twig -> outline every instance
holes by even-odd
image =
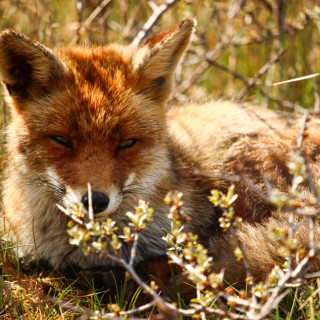
[[[220,42],[215,47],[215,48],[207,53],[204,59],[205,59],[196,69],[191,77],[186,80],[177,88],[177,92],[178,94],[182,94],[186,92],[197,80],[209,66],[210,65],[210,61],[214,61],[220,54],[225,45],[224,43]],[[199,56],[195,51],[189,49],[188,53],[193,53]]]
[[[234,24],[234,20],[235,18],[238,14],[245,4],[246,0],[232,0],[230,1],[229,2],[229,7],[227,15],[227,23],[225,35],[229,41],[233,39],[235,35]],[[236,58],[235,47],[230,47],[230,53],[228,59],[228,65],[232,67],[234,70],[236,67]],[[233,91],[234,83],[234,77],[227,82],[229,82],[231,86],[230,91]],[[223,33],[222,36],[224,36]]]
[[[7,114],[8,113],[7,110],[7,106],[5,101],[3,100],[2,99],[2,104],[0,102],[0,105],[2,105],[3,114],[3,126],[2,130],[5,129],[6,129],[8,117]]]
[[[309,255],[310,257],[314,257],[316,253],[316,249],[315,232],[315,218],[313,217],[309,217],[308,220],[309,220],[310,236],[310,248]]]
[[[92,202],[92,196],[91,185],[92,184],[88,183],[88,212],[90,221],[93,221],[94,219],[93,209]]]
[[[305,109],[299,106],[288,101],[281,100],[268,96],[266,92],[256,84],[253,84],[253,88],[259,92],[262,96],[266,97],[271,101],[278,104],[281,108],[286,109],[293,111],[297,110],[303,112]],[[231,74],[231,75],[245,83],[248,86],[250,79],[242,75],[220,63],[216,61],[206,57],[206,62],[211,65],[222,70]],[[203,66],[201,63],[194,73],[194,75],[184,82],[178,89],[178,93],[183,93],[200,77],[202,72],[209,66],[204,64]],[[193,50],[189,50],[188,52],[195,55],[200,56],[197,52]],[[217,53],[219,49],[221,49],[217,48]]]
[[[195,172],[204,176],[233,182],[244,182],[245,185],[251,190],[255,193],[263,200],[268,203],[272,201],[271,200],[269,196],[260,189],[256,187],[256,186],[251,180],[244,176],[240,175],[233,175],[217,174],[213,174],[209,172],[207,172],[203,170],[196,170]]]
[[[76,10],[78,23],[76,24],[78,25],[76,31],[75,35],[72,41],[73,42],[77,44],[81,43],[80,42],[81,37],[80,32],[81,25],[83,17],[84,4],[84,0],[76,0]]]
[[[134,239],[131,251],[130,259],[129,264],[132,268],[133,266],[134,260],[136,256],[138,242],[139,234],[136,232],[134,236]]]
[[[259,313],[254,318],[254,320],[261,320],[265,318],[270,312],[281,300],[287,293],[286,290],[282,293],[282,290],[284,290],[286,283],[290,280],[288,279],[293,279],[298,278],[303,269],[307,266],[310,259],[308,256],[303,259],[293,271],[290,270],[286,273],[285,273],[283,277],[279,279],[278,283],[273,292],[261,309]]]
[[[305,137],[306,126],[307,124],[309,113],[310,112],[306,111],[305,110],[302,122],[302,124],[299,135],[297,141],[297,147],[301,153],[302,144],[303,140]]]
[[[85,30],[89,28],[89,27],[93,21],[106,6],[111,3],[111,0],[105,0],[101,2],[95,9],[81,26],[79,31],[80,37]]]
[[[187,310],[181,309],[177,309],[179,310],[179,314],[186,317],[190,317],[194,315],[198,314],[201,312],[203,312],[208,315],[215,315],[220,317],[224,317],[227,319],[233,319],[235,320],[246,319],[248,318],[244,315],[239,314],[228,311],[224,311],[220,309],[210,308],[206,308],[198,306],[197,306],[192,309],[191,308]]]
[[[84,307],[80,307],[76,305],[69,302],[64,301],[59,299],[54,296],[47,294],[45,296],[45,300],[49,301],[54,304],[58,306],[60,308],[66,310],[71,311],[74,313],[76,313],[84,315],[89,315],[90,312],[89,309],[88,309]]]
[[[191,316],[203,312],[207,314],[213,314],[221,316],[228,316],[228,318],[233,319],[247,319],[243,315],[239,315],[229,312],[217,309],[201,307],[202,306],[193,306],[194,309],[185,310],[181,309],[178,309],[179,314],[183,315],[184,316]],[[195,272],[194,267],[190,264],[185,264],[184,261],[174,254],[170,254],[170,259],[176,264],[186,269],[187,272],[191,274]],[[248,306],[248,301],[243,299],[239,298],[232,297],[224,293],[223,292],[223,297],[227,298],[228,300],[230,297],[230,301],[236,302],[238,304],[242,304],[246,306]],[[205,280],[205,276],[201,275],[203,279],[204,280]]]
[[[154,306],[154,302],[152,301],[142,306],[132,309],[128,311],[120,311],[118,314],[120,316],[126,316],[134,314],[139,312],[143,312],[153,307]],[[107,319],[111,317],[114,318],[117,314],[113,313],[104,313],[98,318],[101,319]],[[122,317],[121,319],[123,319]],[[132,319],[131,317],[130,319]],[[139,319],[141,319],[140,317]]]
[[[306,135],[305,133],[308,120],[309,112],[306,110],[304,113],[303,121],[299,136],[298,135],[297,146],[299,155],[303,157],[305,160],[305,157],[302,148],[302,142]],[[316,188],[312,174],[306,162],[308,179],[308,183],[310,188],[314,195],[317,195],[318,193],[317,188]]]
[[[244,97],[248,92],[256,83],[263,74],[269,70],[269,68],[275,64],[285,52],[284,48],[283,50],[282,48],[278,53],[265,64],[256,74],[253,78],[249,79],[247,86],[242,90],[234,100],[237,102],[238,102],[242,101]]]
[[[273,86],[277,86],[285,84],[299,81],[306,80],[320,76],[320,73],[312,73],[314,74],[309,74],[309,75],[296,78],[283,81],[274,83]]]
[[[159,6],[158,6],[152,1],[148,1],[149,4],[153,11],[153,13],[148,20],[144,25],[141,30],[138,34],[134,39],[131,44],[133,46],[139,45],[147,36],[151,30],[152,28],[166,11],[177,2],[180,0],[168,0],[163,4]]]
[[[85,222],[78,218],[76,216],[71,210],[71,212],[59,204],[56,204],[56,205],[58,208],[60,210],[69,217],[79,224],[83,226],[85,226]]]
[[[243,258],[243,263],[245,268],[247,272],[247,275],[250,279],[251,287],[254,287],[255,285],[252,272],[251,273],[251,269],[247,259],[246,256],[245,248],[244,247],[237,236],[235,228],[232,226],[231,225],[230,230],[232,234],[236,240],[238,246],[241,251]],[[254,299],[256,303],[255,297],[254,295]]]
[[[320,271],[316,271],[318,272],[313,272],[305,274],[304,277],[306,279],[315,278],[319,278],[320,276]],[[319,289],[320,291],[320,286]]]
[[[316,252],[315,231],[315,216],[312,216],[308,217],[310,232],[309,231],[310,241],[310,247],[309,256],[312,257],[314,256]],[[304,139],[306,135],[305,133],[309,114],[308,111],[306,111],[303,118],[303,122],[301,128],[300,133],[297,140],[297,145],[298,151],[301,156],[303,156],[302,144]],[[307,173],[309,186],[312,191],[316,196],[317,194],[317,189],[314,183],[314,180],[312,175],[306,163],[307,171]],[[305,161],[305,157],[303,157],[304,159]]]
[[[162,298],[149,286],[143,281],[132,266],[123,259],[116,256],[103,249],[100,249],[99,252],[101,255],[106,257],[110,259],[118,264],[126,270],[134,281],[141,286],[141,287],[146,293],[152,297],[154,303],[157,307],[160,312],[166,315],[170,313],[170,317],[167,319],[178,319],[178,312],[176,307],[167,302]]]
[[[319,112],[320,106],[320,96],[318,83],[316,78],[313,78],[314,94],[315,99],[314,110],[315,112]],[[312,57],[311,64],[312,72],[315,73],[316,73],[316,68],[315,55],[315,51],[312,47]]]
[[[9,289],[7,284],[3,277],[4,276],[0,276],[1,283],[4,289],[5,293],[10,301],[11,303],[11,304],[19,317],[21,316],[21,311],[20,313],[19,305],[17,303],[16,299],[13,297],[12,297],[10,289]]]

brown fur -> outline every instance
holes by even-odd
[[[237,105],[227,102],[211,102],[201,106],[191,105],[167,110],[165,104],[171,92],[173,73],[190,40],[194,25],[193,19],[187,19],[168,31],[152,38],[143,45],[133,48],[126,48],[121,46],[60,48],[53,51],[17,32],[7,30],[0,33],[0,76],[5,88],[5,98],[11,109],[11,121],[7,129],[7,146],[8,158],[3,187],[3,198],[8,236],[19,244],[19,255],[31,261],[38,258],[46,260],[55,268],[63,268],[70,262],[82,268],[109,267],[114,265],[108,259],[84,255],[81,249],[70,245],[66,231],[67,217],[57,209],[56,202],[70,208],[84,195],[89,181],[93,190],[107,194],[110,199],[108,208],[96,214],[97,221],[111,216],[121,228],[128,223],[125,212],[133,210],[140,198],[148,201],[155,208],[154,221],[140,237],[136,262],[165,255],[161,228],[169,228],[170,224],[165,215],[168,209],[162,201],[169,190],[181,190],[184,195],[184,210],[192,218],[186,229],[196,233],[214,258],[213,271],[225,268],[227,281],[244,283],[245,269],[234,257],[235,240],[229,235],[222,235],[218,223],[220,211],[212,206],[207,198],[212,187],[225,191],[231,183],[227,176],[245,176],[259,188],[265,190],[264,177],[268,178],[271,184],[283,190],[287,189],[292,179],[286,166],[290,151],[294,150],[301,123],[297,116],[245,105]],[[275,244],[266,233],[274,225],[285,225],[285,218],[241,181],[236,183],[236,191],[239,195],[235,212],[245,220],[240,229],[239,236],[247,251],[249,261],[256,279],[263,279],[273,266],[282,262]],[[313,118],[308,126],[310,131],[302,146],[314,177],[319,179],[319,120]],[[307,228],[303,226],[297,234],[300,244],[308,245]],[[137,141],[131,148],[119,149],[124,142],[133,139]],[[123,246],[121,253],[124,258],[128,258],[129,248]],[[68,144],[64,145],[55,141],[55,137],[63,137]]]

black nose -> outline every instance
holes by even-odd
[[[108,206],[109,202],[109,198],[105,193],[92,191],[91,193],[92,195],[92,202],[93,212],[95,213],[99,213],[105,210]],[[88,192],[82,197],[81,201],[87,211],[89,207],[89,203]]]

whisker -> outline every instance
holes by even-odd
[[[37,177],[33,178],[22,178],[20,179],[24,181],[24,183],[32,185],[36,185],[48,189],[45,191],[42,192],[44,193],[51,193],[55,194],[58,198],[62,198],[65,192],[65,189],[56,178],[46,175],[42,174]],[[58,185],[50,181],[47,181],[50,179],[56,181]]]

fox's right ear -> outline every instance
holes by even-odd
[[[1,81],[7,89],[9,95],[16,101],[24,101],[34,99],[47,92],[49,87],[54,87],[54,82],[58,80],[62,75],[66,73],[66,68],[56,55],[52,51],[41,44],[22,34],[11,30],[6,30],[0,33],[0,77]]]
[[[182,21],[174,27],[162,33],[156,35],[145,42],[145,44],[139,47],[133,61],[139,76],[138,90],[149,96],[153,100],[160,102],[165,102],[171,93],[173,80],[173,75],[179,61],[186,49],[189,43],[196,24],[196,19],[189,18]]]

